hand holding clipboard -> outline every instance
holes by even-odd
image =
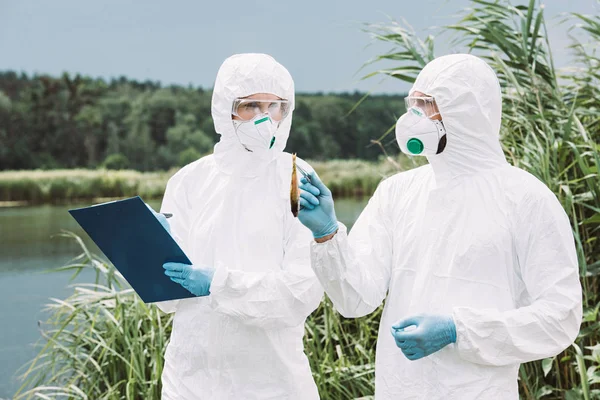
[[[69,210],[70,213],[122,275],[145,303],[149,303],[194,297],[195,296],[178,284],[170,280],[164,273],[163,264],[167,262],[193,264],[179,246],[146,205],[140,196],[77,209]]]

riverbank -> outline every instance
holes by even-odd
[[[145,199],[161,199],[168,180],[178,169],[161,172],[142,172],[130,170],[97,170],[73,169],[71,170],[44,170],[0,171],[0,207],[37,204],[73,202],[87,200],[99,202],[138,195]],[[399,171],[398,167],[388,160],[373,162],[358,160],[334,160],[323,162],[310,162],[324,182],[336,197],[356,197],[372,195],[381,180]]]

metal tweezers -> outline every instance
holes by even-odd
[[[308,182],[312,184],[312,182],[309,173],[307,172],[303,169],[297,164],[296,165],[297,170],[303,175],[303,176]]]

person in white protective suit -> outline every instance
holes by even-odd
[[[302,185],[300,220],[313,231],[312,266],[338,312],[347,317],[361,317],[374,311],[386,300],[377,340],[375,399],[478,399],[518,399],[517,373],[521,363],[553,356],[567,348],[577,336],[582,318],[582,306],[577,257],[570,222],[555,195],[533,175],[507,164],[499,140],[502,105],[501,89],[495,73],[484,61],[474,56],[457,54],[438,58],[427,64],[418,76],[407,99],[408,110],[397,122],[396,136],[403,153],[426,155],[429,165],[397,174],[383,181],[348,235],[344,226],[336,220],[331,193],[315,174]]]
[[[188,299],[157,303],[162,312],[175,313],[171,337],[166,351],[162,383],[162,400],[288,399],[313,400],[320,398],[303,347],[304,321],[318,307],[323,295],[323,290],[310,266],[310,243],[313,235],[292,214],[290,204],[291,155],[283,152],[290,131],[294,101],[294,83],[288,71],[271,57],[263,54],[238,54],[225,60],[217,75],[212,98],[212,117],[220,139],[213,153],[186,166],[169,179],[160,212],[173,214],[168,225],[162,214],[156,214],[194,264],[165,263],[165,273],[198,297]],[[311,169],[305,162],[302,168]]]

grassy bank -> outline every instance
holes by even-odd
[[[69,170],[0,171],[0,202],[24,202],[32,204],[69,202],[81,200],[127,197],[138,195],[145,199],[158,199],[162,197],[168,179],[178,170],[174,169],[166,172],[142,172],[127,170],[118,171],[110,170],[94,170],[77,169]],[[357,160],[335,160],[327,162],[317,162],[311,163],[322,178],[336,196],[371,195],[381,179],[396,172],[396,167],[390,161],[372,162]]]
[[[168,178],[173,174],[169,172],[157,173],[144,173],[126,170],[122,171],[94,170],[75,169],[77,170],[23,171],[6,171],[0,172],[0,202],[26,202],[32,204],[68,202],[89,199],[127,197],[138,195],[150,199],[162,197]]]
[[[89,399],[160,399],[163,357],[171,331],[173,315],[164,314],[153,305],[144,304],[113,267],[88,251],[81,241],[82,254],[60,270],[71,270],[75,273],[85,268],[95,272],[95,283],[75,285],[73,294],[65,299],[53,299],[47,308],[50,315],[46,321],[40,323],[41,341],[39,355],[25,368],[23,388],[15,395],[15,400],[45,398]],[[329,301],[324,301],[307,321],[304,345],[322,400],[352,399],[373,393],[375,345],[381,310],[361,319],[345,319],[336,312]],[[63,234],[74,240],[79,240],[74,234]]]

